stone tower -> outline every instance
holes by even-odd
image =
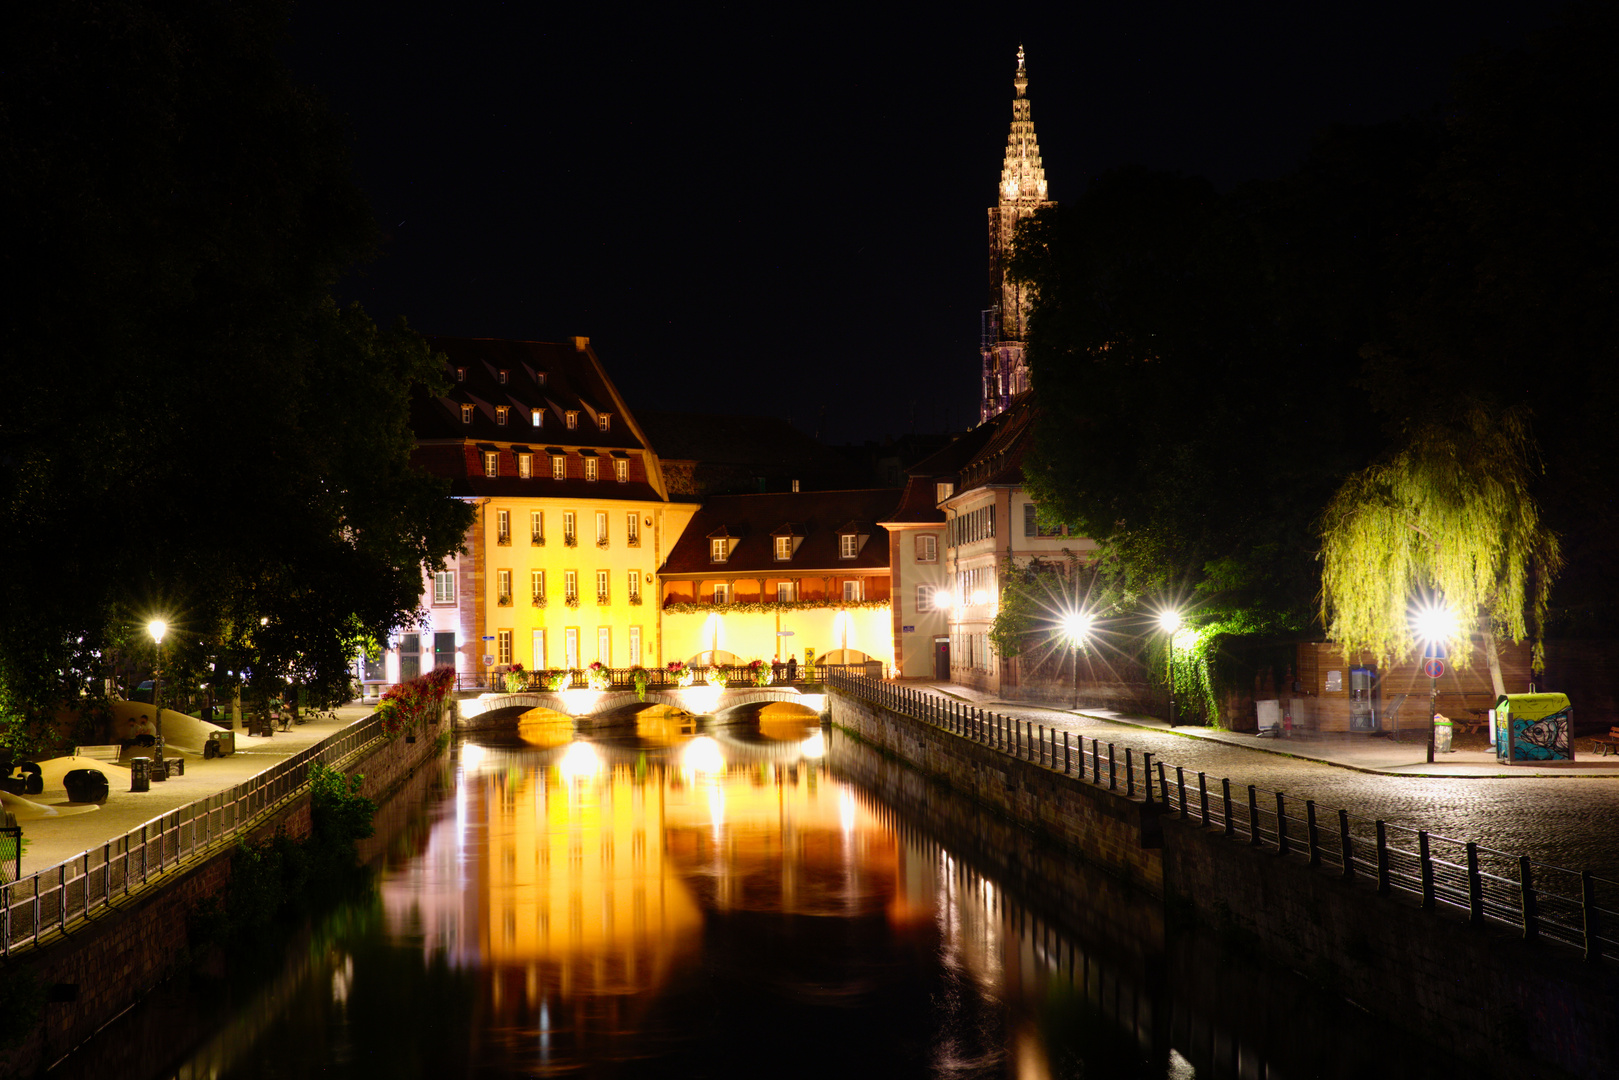
[[[981,325],[982,393],[980,422],[1002,413],[1012,397],[1030,388],[1024,354],[1028,301],[1023,289],[1008,278],[1006,272],[1017,223],[1041,207],[1054,204],[1047,200],[1047,184],[1030,112],[1024,49],[1018,46],[1013,115],[1000,181],[998,205],[988,209],[989,269],[989,308],[983,312]]]

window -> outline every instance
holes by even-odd
[[[564,542],[566,546],[575,546],[577,542],[576,525],[576,514],[572,511],[564,511]]]
[[[915,557],[917,562],[924,563],[935,563],[937,559],[937,538],[935,534],[929,533],[917,533],[915,540]]]
[[[551,456],[551,474],[553,479],[562,480],[566,478],[566,459],[564,455],[559,454]]]
[[[626,483],[628,479],[628,463],[627,459],[621,458],[615,458],[613,461],[615,480],[619,483]]]
[[[635,512],[628,512],[627,517],[627,544],[631,547],[639,547],[639,515]]]
[[[509,606],[512,602],[512,572],[508,569],[499,569],[497,573],[497,591],[498,601],[501,606]]]
[[[546,596],[545,581],[545,570],[531,570],[531,600],[537,604],[543,602]]]
[[[730,585],[727,583],[716,583],[713,588],[713,602],[716,604],[726,604],[730,602]]]
[[[474,410],[474,406],[470,404],[464,404],[460,405],[462,424],[471,424],[473,420]]]
[[[929,612],[935,610],[934,585],[917,585],[915,606],[917,612]]]
[[[584,458],[584,480],[592,482],[598,480],[598,459],[593,456],[588,456]]]
[[[1042,520],[1037,505],[1032,501],[1024,504],[1024,537],[1055,537],[1063,534],[1063,527],[1059,524],[1051,524]]]
[[[599,570],[595,572],[597,599],[598,605],[607,605],[610,601],[610,572],[606,570]]]
[[[564,571],[565,600],[576,606],[578,599],[578,589],[577,572],[572,570]]]
[[[537,629],[532,632],[532,668],[537,671],[546,669],[546,649],[545,630]]]
[[[777,601],[783,603],[796,601],[797,595],[796,582],[787,581],[785,582],[779,582],[776,588],[776,597]]]
[[[793,553],[792,548],[792,536],[774,536],[774,557],[776,561],[787,561],[791,559]]]
[[[543,387],[547,385],[547,372],[536,372],[535,377],[538,385]]]
[[[537,408],[530,409],[531,415],[531,425],[535,428],[543,428],[543,413],[541,409]]]
[[[496,406],[496,421],[498,426],[506,426],[509,418],[510,410],[509,406]]]
[[[627,596],[631,605],[639,605],[641,601],[641,579],[639,570],[629,570],[628,575],[628,583]]]
[[[937,482],[935,486],[936,490],[936,502],[942,502],[951,497],[954,493],[954,482]]]
[[[857,534],[849,533],[839,535],[839,557],[843,559],[851,559],[857,557],[859,548],[859,538]]]
[[[544,524],[544,515],[542,511],[530,511],[531,542],[536,545],[543,545],[545,537]]]
[[[576,669],[580,667],[579,660],[579,650],[578,629],[571,627],[565,629],[565,664],[567,668]]]
[[[455,368],[456,382],[465,382],[466,376],[466,368],[463,366],[459,366]]]
[[[532,455],[527,453],[517,454],[518,472],[519,477],[524,478],[532,478]]]
[[[513,631],[509,629],[502,629],[497,631],[497,664],[509,666],[512,662],[513,650]]]
[[[511,545],[511,523],[509,510],[502,509],[496,511],[497,527],[497,542],[501,545]]]
[[[605,548],[609,545],[608,516],[607,512],[597,512],[595,516],[596,530],[596,543],[599,548]]]
[[[454,570],[446,570],[434,572],[434,596],[433,603],[438,604],[454,604],[456,600],[456,576]]]
[[[567,430],[576,430],[578,422],[578,411],[574,410],[569,410],[565,412],[565,419]]]
[[[629,651],[628,662],[631,667],[642,665],[641,651],[641,627],[637,626],[629,627],[628,645]]]
[[[725,563],[728,559],[728,540],[724,538],[712,538],[711,543],[711,553],[710,558],[712,563]]]
[[[861,579],[851,579],[843,581],[843,598],[845,602],[859,602],[863,600],[863,583]]]
[[[497,380],[499,384],[504,385],[508,384],[509,378],[509,373],[507,369],[499,369],[497,372]]]
[[[611,632],[609,627],[598,627],[598,637],[597,660],[605,667],[611,667]]]
[[[485,452],[483,456],[484,470],[484,475],[491,478],[498,477],[499,473],[499,454],[496,452]]]
[[[606,432],[610,430],[610,424],[611,414],[604,412],[598,415],[598,427],[599,431]]]

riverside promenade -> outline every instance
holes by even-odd
[[[1290,738],[1272,738],[1199,727],[1169,727],[1161,718],[1011,701],[955,683],[906,681],[900,685],[1072,735],[1152,753],[1154,760],[1219,777],[1340,808],[1365,819],[1380,819],[1528,856],[1538,862],[1619,879],[1619,850],[1607,826],[1619,810],[1619,757],[1580,756],[1575,762],[1535,766],[1498,764],[1490,750],[1463,749],[1427,764],[1423,743],[1396,743],[1380,738],[1297,734]]]
[[[22,864],[22,876],[62,863],[87,851],[99,852],[101,848],[146,823],[194,802],[234,787],[373,713],[373,705],[351,705],[336,709],[335,715],[305,722],[263,738],[236,732],[236,753],[211,760],[185,753],[185,775],[150,784],[150,792],[130,792],[127,766],[108,769],[111,790],[104,805],[70,804],[60,782],[37,795],[23,797],[56,813],[42,818],[18,815],[25,842]],[[13,865],[4,868],[8,881],[13,875]]]

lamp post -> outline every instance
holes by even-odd
[[[1094,623],[1094,617],[1086,612],[1074,612],[1064,616],[1063,629],[1070,642],[1073,662],[1073,697],[1072,708],[1077,709],[1079,704],[1079,654],[1085,645]]]
[[[156,723],[156,742],[154,759],[157,766],[162,770],[164,761],[163,720],[160,694],[161,682],[161,646],[168,626],[162,619],[154,619],[147,624],[147,629],[155,644],[155,651],[153,703]]]
[[[1182,623],[1179,613],[1171,608],[1160,613],[1159,622],[1166,635],[1168,672],[1168,723],[1170,727],[1176,726],[1175,670],[1174,657],[1174,638]]]
[[[1435,718],[1437,714],[1437,679],[1443,671],[1446,657],[1446,644],[1454,635],[1456,618],[1442,599],[1434,599],[1420,606],[1414,615],[1414,627],[1417,635],[1424,643],[1425,668],[1430,677],[1430,706],[1428,712],[1426,747],[1426,763],[1435,762]]]

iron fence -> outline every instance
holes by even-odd
[[[334,765],[383,736],[379,715],[372,714],[226,791],[219,792],[155,817],[117,838],[50,867],[0,885],[0,954],[9,955],[13,950],[106,907],[155,876],[175,868],[192,855],[233,842],[306,786],[313,764]]]
[[[861,675],[836,672],[826,680],[831,687],[901,715],[1077,779],[1150,802],[1198,827],[1217,830],[1234,841],[1269,849],[1345,879],[1369,882],[1378,894],[1408,896],[1425,909],[1459,914],[1472,924],[1504,926],[1529,940],[1551,940],[1580,950],[1588,961],[1619,957],[1619,882],[1389,821],[1357,817],[1346,810],[1173,765],[1131,747],[1082,736]]]

